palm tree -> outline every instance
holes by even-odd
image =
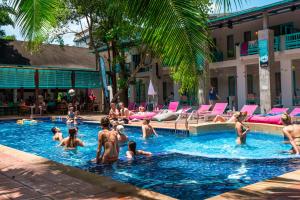
[[[182,90],[188,90],[195,87],[198,83],[199,73],[204,69],[204,64],[203,60],[209,58],[210,56],[207,50],[210,43],[207,26],[209,5],[214,2],[218,8],[222,7],[227,10],[234,5],[238,6],[241,2],[247,0],[119,0],[124,2],[128,11],[130,20],[134,21],[142,27],[141,37],[142,41],[154,50],[160,56],[164,63],[171,67],[172,74],[175,81],[180,82]],[[38,44],[47,37],[49,30],[57,25],[56,15],[57,11],[64,2],[63,0],[9,0],[16,11],[16,24],[21,27],[21,32],[25,39],[29,40],[31,45]]]

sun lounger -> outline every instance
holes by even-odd
[[[288,108],[273,108],[271,111],[266,114],[258,115],[254,115],[248,118],[248,122],[260,123],[275,124],[281,125],[282,124],[281,119],[281,114],[287,112]]]
[[[175,120],[179,114],[176,112],[179,104],[179,102],[170,102],[167,110],[163,110],[158,114],[153,117],[152,120],[160,121],[164,121]]]
[[[200,105],[198,109],[199,110],[194,110],[190,113],[188,117],[189,119],[193,118],[197,118],[195,117],[199,118],[199,116],[204,114],[208,112],[209,112],[209,110],[211,107],[211,105],[206,105],[202,104],[204,105]]]
[[[218,115],[222,115],[224,112],[228,104],[229,103],[216,103],[212,111],[202,115],[200,117],[204,119],[204,121],[207,121],[213,118]]]

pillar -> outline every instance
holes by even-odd
[[[17,89],[13,89],[13,102],[16,103],[17,103]]]
[[[263,14],[263,27],[264,31],[266,29],[268,29],[269,23],[269,19],[268,14],[269,13],[265,12]]]
[[[289,107],[293,105],[293,88],[292,83],[293,79],[292,74],[292,60],[288,59],[282,59],[280,62],[281,80],[281,91],[282,103],[284,107]]]
[[[179,85],[178,84],[174,82],[173,85],[174,100],[175,101],[180,101],[179,89]]]
[[[130,93],[129,102],[136,102],[135,99],[136,95],[136,91],[135,86],[134,84],[130,84],[129,89],[130,87]]]
[[[246,103],[247,96],[246,79],[246,65],[242,63],[239,63],[237,66],[236,70],[237,74],[237,94],[238,106],[238,110],[240,110]]]

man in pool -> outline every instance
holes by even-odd
[[[284,127],[282,131],[284,135],[289,141],[289,142],[292,146],[291,153],[296,154],[298,155],[300,152],[300,126],[291,123],[291,118],[287,113],[283,113],[281,117],[282,124],[283,122]]]
[[[158,135],[154,129],[150,124],[150,120],[149,119],[145,119],[143,122],[142,126],[142,130],[143,136],[144,139],[149,137],[153,135],[158,136]]]
[[[57,127],[53,127],[51,130],[53,134],[53,140],[56,141],[62,141],[63,139],[61,130]]]
[[[109,164],[114,162],[118,160],[119,152],[118,140],[116,131],[114,130],[109,130],[110,121],[108,117],[103,117],[100,122],[101,126],[103,130],[98,133],[98,145],[96,157],[96,162],[98,163],[102,163]],[[104,149],[104,151],[102,155],[101,154],[102,146]]]

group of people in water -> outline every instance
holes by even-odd
[[[136,142],[132,141],[128,141],[128,137],[125,133],[124,124],[128,123],[128,109],[124,107],[124,103],[119,103],[120,109],[119,111],[116,107],[115,104],[111,104],[111,108],[107,117],[103,117],[100,121],[100,125],[102,129],[98,134],[98,144],[95,162],[98,163],[112,163],[118,160],[119,156],[119,148],[127,143],[128,149],[126,153],[126,157],[130,159],[134,158],[137,155],[142,155],[149,156],[153,155],[149,152],[141,150],[137,150]],[[58,127],[53,127],[51,130],[53,134],[53,140],[61,142],[59,146],[63,146],[67,149],[73,149],[79,146],[83,147],[84,143],[77,137],[78,133],[78,128],[79,127],[75,126],[68,129],[69,136],[63,139],[63,135],[61,131]],[[150,120],[145,119],[142,124],[142,137],[145,139],[152,136],[158,136],[155,130],[150,124]],[[72,107],[69,109],[66,123],[70,124],[74,123],[74,126],[78,124],[79,115],[76,115]]]
[[[108,117],[103,117],[100,121],[100,125],[102,129],[98,134],[98,145],[96,153],[96,158],[93,160],[97,163],[102,163],[107,164],[112,163],[118,160],[120,151],[120,146],[126,145],[127,142],[128,149],[126,153],[126,157],[131,159],[138,155],[152,156],[153,155],[149,152],[141,150],[137,150],[137,144],[133,141],[128,141],[129,139],[125,132],[124,126],[123,125],[128,123],[129,110],[125,107],[123,103],[119,103],[120,111],[112,102]],[[291,118],[286,112],[280,117],[284,127],[282,131],[286,140],[285,142],[290,144],[293,146],[289,153],[300,154],[300,125],[292,124]],[[239,145],[245,144],[247,136],[250,130],[249,126],[244,123],[247,117],[247,112],[236,112],[227,120],[221,116],[216,116],[213,122],[228,122],[235,123],[235,128],[237,136],[236,143]],[[68,132],[70,136],[64,138],[60,129],[56,127],[52,127],[53,136],[53,140],[59,141],[61,146],[63,146],[67,149],[73,149],[79,146],[83,147],[84,143],[77,137],[78,131],[78,127],[70,127]],[[152,136],[158,136],[155,130],[150,124],[149,118],[142,121],[142,137],[145,139]],[[78,123],[79,115],[70,108],[68,113],[67,122],[76,124]]]

